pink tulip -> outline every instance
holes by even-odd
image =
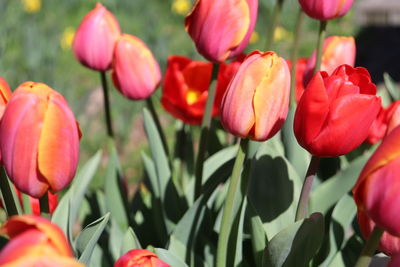
[[[304,12],[309,16],[315,19],[325,21],[344,16],[349,10],[352,6],[354,0],[298,0]]]
[[[73,43],[73,50],[76,57],[83,65],[94,70],[105,71],[111,68],[112,59],[115,42],[121,33],[119,25],[113,14],[106,9],[102,4],[97,3],[95,8],[86,15],[76,33]]]

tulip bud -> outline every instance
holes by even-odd
[[[156,254],[148,250],[142,249],[134,249],[129,251],[118,259],[115,263],[114,267],[129,267],[133,266],[142,267],[169,267],[171,266],[162,261],[158,258]]]
[[[119,25],[113,14],[106,9],[102,4],[97,3],[95,8],[87,14],[81,23],[76,33],[73,43],[73,50],[76,58],[85,66],[94,70],[105,71],[111,68],[112,59],[115,43],[121,33]]]
[[[189,58],[181,56],[172,56],[168,58],[168,62],[163,84],[163,89],[161,101],[162,105],[170,114],[186,123],[196,125],[201,124],[207,99],[212,73],[212,64],[208,62],[198,61],[194,61]],[[230,80],[239,67],[242,59],[242,58],[229,64],[220,64],[217,82],[216,94],[212,112],[213,117],[218,115],[223,95]]]
[[[199,53],[209,60],[215,62],[222,62],[229,58],[232,58],[240,54],[247,45],[255,26],[258,7],[258,0],[197,0],[192,10],[185,20],[185,28],[194,42]]]
[[[229,85],[222,101],[221,110],[221,122],[226,130],[235,135],[244,138],[250,138],[257,141],[263,141],[269,139],[278,132],[286,118],[288,110],[290,87],[290,73],[286,61],[273,52],[265,52],[255,51],[249,54],[239,68]]]
[[[77,166],[79,153],[79,130],[73,114],[64,98],[58,93],[43,83],[25,82],[17,88],[6,107],[0,126],[0,149],[3,159],[4,166],[9,177],[20,191],[38,199],[49,190],[53,192],[58,192],[68,185],[74,177]]]
[[[398,208],[400,204],[400,127],[396,127],[389,135],[385,137],[380,145],[368,161],[364,167],[353,190],[353,196],[359,210],[363,212],[378,226],[386,231],[390,234],[396,236],[400,236],[400,214]]]
[[[133,100],[146,99],[156,90],[161,80],[161,72],[158,64],[148,47],[139,39],[134,36],[127,34],[123,34],[117,42],[114,53],[113,69],[112,76],[115,87],[126,97]]]
[[[11,217],[1,228],[0,233],[10,236],[10,240],[0,252],[0,266],[57,266],[82,267],[83,265],[74,260],[72,250],[65,236],[60,228],[46,219],[36,216],[23,215]]]
[[[314,155],[321,157],[332,157],[346,154],[356,148],[365,140],[368,135],[369,129],[377,116],[381,107],[381,98],[376,96],[376,87],[371,81],[370,75],[366,69],[360,67],[356,68],[346,65],[339,66],[330,76],[325,71],[317,72],[306,88],[297,107],[294,119],[294,133],[300,145]]]
[[[298,0],[304,12],[310,17],[318,20],[325,21],[344,16],[349,10],[352,6],[354,0]]]
[[[356,48],[355,41],[353,37],[336,36],[331,36],[324,40],[320,71],[326,71],[330,75],[338,66],[346,64],[354,67],[356,54]],[[308,61],[304,71],[304,85],[306,86],[311,79],[313,75],[316,62],[316,51],[314,51]]]

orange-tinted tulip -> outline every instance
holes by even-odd
[[[323,52],[321,62],[321,66],[320,71],[326,71],[330,76],[338,66],[346,64],[354,67],[356,54],[356,48],[355,41],[353,37],[336,36],[331,36],[324,40],[323,48]],[[304,85],[306,86],[311,79],[312,78],[316,62],[316,51],[314,51],[308,61],[304,71]]]
[[[168,264],[162,261],[158,258],[156,254],[148,250],[142,249],[134,249],[129,251],[118,259],[115,263],[114,267],[171,267]]]
[[[115,43],[121,33],[119,25],[112,13],[107,10],[104,6],[99,3],[97,3],[95,8],[86,15],[80,25],[76,33],[73,43],[73,50],[76,58],[85,66],[92,69],[100,71],[105,71],[111,68],[112,59]]]
[[[370,75],[366,69],[362,68],[353,68],[348,65],[339,66],[330,76],[325,71],[317,72],[306,88],[297,107],[294,119],[294,133],[299,144],[315,156],[324,157],[332,157],[346,154],[360,145],[368,136],[369,130],[381,107],[381,98],[376,96],[376,87],[371,81]]]
[[[201,124],[202,119],[205,107],[212,74],[212,64],[208,62],[198,61],[194,61],[189,58],[181,56],[172,56],[168,58],[168,63],[163,83],[163,92],[161,102],[164,108],[173,116],[187,123],[195,125]],[[221,101],[226,88],[232,77],[239,67],[243,58],[228,64],[221,64],[217,79],[217,86],[215,99],[212,111],[212,116],[218,116]]]
[[[400,205],[400,127],[396,127],[389,135],[385,137],[380,145],[365,165],[353,190],[353,195],[359,210],[364,213],[378,226],[386,231],[390,234],[396,236],[400,237],[400,214],[398,208]]]
[[[69,244],[63,232],[55,225],[46,219],[36,216],[23,215],[11,217],[0,229],[0,233],[9,236],[10,240],[0,253],[0,266],[69,266],[73,267],[84,266],[73,259],[73,253]]]
[[[257,141],[264,141],[276,134],[281,127],[287,116],[290,90],[290,73],[286,61],[273,52],[263,52],[255,51],[249,54],[239,68],[228,87],[224,96],[221,107],[221,122],[226,130],[235,135],[244,138],[250,138]]]
[[[123,34],[117,42],[114,53],[113,70],[112,76],[115,87],[127,98],[135,100],[148,98],[157,88],[161,80],[161,72],[158,64],[151,52],[148,48],[141,40],[134,36],[127,34]]]
[[[73,114],[64,98],[60,94],[43,83],[25,82],[17,88],[6,107],[0,126],[0,149],[2,154],[4,166],[9,177],[20,191],[38,199],[49,190],[54,193],[60,191],[70,183],[74,176],[77,167],[79,152],[79,130]]]
[[[193,40],[199,53],[209,60],[215,62],[222,62],[228,58],[232,58],[240,54],[246,46],[254,29],[257,15],[258,5],[258,0],[197,0],[190,14],[186,17],[185,24],[186,30]]]
[[[336,18],[344,16],[349,10],[352,6],[354,0],[298,0],[304,12],[309,16],[315,19],[325,21]]]

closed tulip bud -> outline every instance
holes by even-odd
[[[297,107],[294,119],[294,133],[300,145],[314,155],[321,157],[332,157],[346,154],[354,149],[364,142],[369,133],[369,129],[377,116],[381,107],[381,98],[376,96],[376,87],[371,81],[370,75],[366,69],[360,67],[356,68],[346,65],[340,66],[330,75],[323,71],[316,74],[306,88]]]
[[[396,127],[389,135],[385,137],[380,145],[368,161],[364,167],[353,190],[353,196],[359,210],[363,212],[379,227],[383,229],[393,236],[400,237],[400,214],[398,208],[400,204],[400,127]]]
[[[355,41],[353,37],[335,36],[331,36],[324,40],[320,71],[326,71],[330,75],[338,66],[346,64],[354,67],[356,55],[356,46]],[[314,51],[308,61],[304,71],[304,81],[305,87],[311,79],[313,75],[316,62],[316,51]]]
[[[43,83],[25,82],[16,89],[6,108],[0,126],[0,147],[4,166],[9,177],[20,191],[38,199],[49,190],[54,193],[60,191],[70,183],[74,176],[77,167],[79,152],[79,130],[73,114],[64,98],[58,93]]]
[[[197,0],[190,14],[186,17],[185,24],[186,30],[194,42],[199,53],[209,60],[215,62],[222,62],[228,58],[232,58],[240,54],[247,45],[255,26],[258,7],[258,0]]]
[[[278,132],[286,118],[288,110],[290,87],[290,73],[286,61],[273,52],[263,52],[255,51],[247,56],[239,68],[229,85],[222,101],[221,112],[221,122],[226,130],[235,135],[244,138],[248,138],[258,141],[263,141],[269,139]]]
[[[145,249],[134,249],[129,251],[118,259],[115,263],[114,267],[170,267],[170,265],[160,260],[155,253]]]
[[[85,66],[94,70],[105,71],[111,68],[113,54],[115,43],[120,35],[121,33],[119,25],[113,14],[106,9],[102,4],[97,3],[95,8],[87,14],[81,23],[76,33],[73,43],[73,50],[76,58]]]
[[[74,260],[72,250],[65,236],[60,228],[46,219],[36,216],[23,215],[11,217],[0,229],[0,233],[9,236],[10,240],[0,252],[0,266],[39,266],[82,267],[83,265]]]
[[[304,12],[310,17],[319,20],[325,21],[341,17],[345,15],[349,11],[353,4],[353,0],[298,0]]]
[[[114,53],[113,70],[112,76],[115,87],[126,97],[133,100],[146,99],[156,90],[161,80],[161,72],[158,64],[148,47],[139,39],[134,36],[127,34],[123,34],[117,42]]]

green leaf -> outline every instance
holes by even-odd
[[[299,267],[306,267],[317,252],[322,243],[324,232],[324,222],[323,215],[319,213],[310,214],[310,217],[294,223],[277,234],[269,243],[266,252],[266,259],[265,266],[278,267],[290,267],[294,266]]]
[[[159,248],[155,248],[155,253],[158,255],[159,259],[163,261],[171,266],[176,267],[188,267],[188,265],[186,264],[172,253],[170,251],[163,249]]]
[[[85,227],[76,239],[76,248],[80,254],[79,261],[86,265],[90,264],[91,257],[97,243],[108,222],[111,213],[107,213],[107,214],[95,221]]]
[[[243,255],[243,233],[244,217],[247,206],[247,199],[245,198],[242,202],[236,214],[236,216],[233,220],[231,232],[229,238],[229,244],[227,248],[227,255],[228,259],[227,260],[228,266],[240,266],[244,260]]]
[[[140,249],[142,248],[140,242],[135,233],[131,227],[130,226],[126,232],[125,232],[121,245],[120,255],[122,256],[123,255],[130,250],[135,249]]]
[[[394,81],[390,76],[389,74],[385,72],[383,75],[384,79],[385,86],[387,89],[393,101],[399,100],[400,98],[400,89],[396,86]]]
[[[60,202],[58,203],[56,208],[51,218],[52,222],[58,225],[68,238],[69,242],[73,245],[72,228],[71,221],[69,218],[71,203],[71,199],[72,191],[68,190],[64,195]]]
[[[247,207],[247,213],[246,218],[250,227],[250,231],[252,246],[253,253],[256,265],[256,267],[260,267],[262,266],[264,250],[266,249],[268,240],[267,241],[267,236],[264,230],[263,225],[261,219],[257,214],[255,209],[251,203],[252,202],[248,202]]]

